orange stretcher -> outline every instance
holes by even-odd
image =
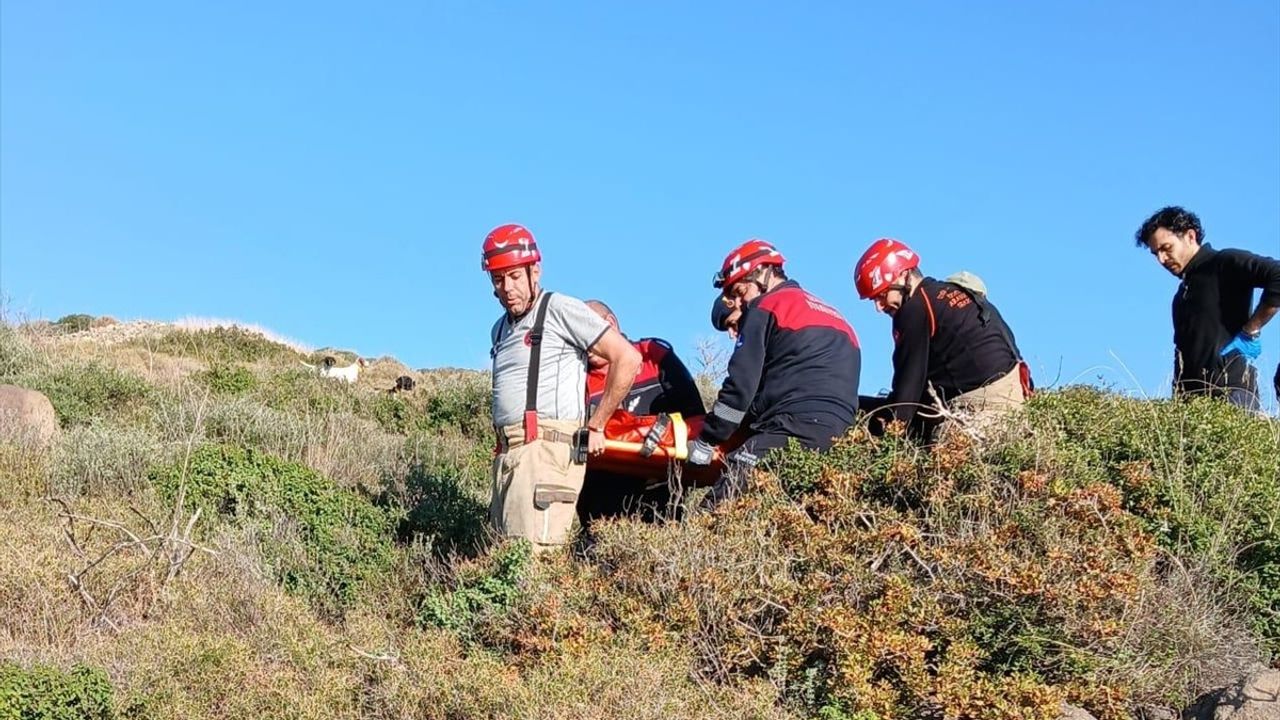
[[[604,427],[605,449],[601,455],[591,457],[588,462],[588,470],[601,470],[641,478],[666,478],[675,470],[680,470],[682,483],[698,487],[713,484],[724,468],[720,455],[709,465],[685,465],[688,439],[700,433],[703,417],[685,419],[678,413],[655,415],[636,415],[624,410],[616,410]]]

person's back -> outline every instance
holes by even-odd
[[[1276,399],[1276,405],[1279,410],[1280,408],[1280,364],[1277,365],[1274,381],[1274,388]]]
[[[852,423],[857,407],[861,358],[856,336],[847,322],[830,306],[803,289],[794,281],[789,281],[759,297],[744,313],[742,338],[734,358],[746,348],[748,328],[759,333],[763,357],[757,391],[748,411],[753,431],[805,431],[804,427],[795,427],[796,417],[817,413],[829,416],[845,429]],[[731,358],[729,369],[731,377],[735,368]]]
[[[922,314],[921,324],[927,324],[931,331],[928,347],[928,380],[945,401],[977,389],[1009,373],[1019,362],[1010,332],[995,307],[987,302],[988,311],[985,318],[983,304],[970,291],[955,284],[926,277],[915,295],[905,303],[899,312],[903,326],[913,322],[910,315],[916,313]],[[895,318],[895,331],[899,326],[899,318]]]
[[[825,450],[850,427],[857,409],[861,354],[856,334],[839,312],[786,277],[783,255],[769,242],[753,238],[729,253],[713,281],[728,307],[741,310],[736,345],[728,366],[728,374],[697,438],[688,445],[688,463],[707,466],[721,445],[737,434],[742,444],[724,456],[726,470],[702,503],[707,508],[741,491],[751,468],[766,454],[795,440],[805,448]],[[713,313],[713,324],[721,324]]]
[[[1019,408],[1030,391],[1030,377],[1007,323],[985,295],[985,284],[968,272],[955,277],[965,283],[938,280],[920,273],[920,256],[904,243],[892,238],[880,238],[871,244],[855,266],[854,281],[859,297],[875,302],[877,309],[891,316],[894,345],[892,390],[887,398],[864,399],[866,406],[875,406],[869,426],[873,433],[879,433],[894,419],[928,438],[939,426],[932,419],[946,416],[979,433],[1004,415]],[[921,422],[924,408],[931,422]],[[952,412],[933,412],[941,407]]]

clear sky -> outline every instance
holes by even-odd
[[[12,313],[51,318],[75,312],[162,320],[194,315],[251,321],[310,344],[349,347],[369,356],[392,354],[414,367],[487,365],[488,329],[500,310],[479,267],[479,245],[489,228],[508,221],[528,224],[543,247],[547,287],[612,303],[630,334],[666,336],[688,357],[697,339],[709,336],[710,278],[729,249],[752,235],[773,240],[787,256],[792,277],[845,312],[863,340],[865,392],[889,385],[890,322],[853,293],[849,271],[866,245],[879,236],[897,236],[917,248],[930,275],[969,269],[984,277],[1041,382],[1102,382],[1127,391],[1166,395],[1172,360],[1169,304],[1177,282],[1132,243],[1134,229],[1164,204],[1183,204],[1201,215],[1209,242],[1280,257],[1280,2],[1036,2],[669,2],[155,3],[6,0],[0,6],[0,288]],[[1270,379],[1280,355],[1280,321],[1264,331],[1263,377]]]

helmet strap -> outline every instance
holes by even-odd
[[[765,277],[766,273],[772,274],[769,269],[771,266],[765,265],[756,270],[748,280],[756,286],[761,294],[768,293],[768,288],[767,280]]]
[[[896,290],[902,293],[904,299],[909,298],[913,293],[915,288],[919,287],[919,282],[912,286],[910,280],[913,271],[909,270],[902,274],[902,282],[888,287],[885,291]]]

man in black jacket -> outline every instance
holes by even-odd
[[[978,430],[1021,405],[1030,391],[1030,377],[1009,327],[983,293],[967,285],[928,278],[919,271],[920,256],[899,240],[883,238],[870,245],[855,268],[855,285],[860,297],[874,301],[880,311],[891,315],[894,341],[892,390],[888,398],[861,399],[862,406],[871,408],[870,431],[879,435],[891,421],[899,420],[914,434],[928,438],[936,427],[939,407],[965,414],[967,423]]]
[[[1182,280],[1172,300],[1175,354],[1174,385],[1175,394],[1207,394],[1226,398],[1232,403],[1252,411],[1259,408],[1257,369],[1250,363],[1261,355],[1260,330],[1280,310],[1280,261],[1237,249],[1216,250],[1204,243],[1205,234],[1198,216],[1180,207],[1172,206],[1159,210],[1144,222],[1135,235],[1137,247],[1146,247],[1167,270]],[[1254,289],[1262,289],[1261,301],[1254,310],[1252,299]]]
[[[728,255],[713,283],[741,314],[734,352],[728,364],[728,375],[698,437],[689,444],[688,463],[709,465],[718,447],[736,433],[747,436],[742,445],[725,456],[727,470],[705,499],[702,506],[709,507],[741,491],[748,472],[768,451],[785,446],[794,437],[801,446],[824,451],[851,426],[857,407],[861,355],[856,335],[838,311],[807,292],[784,274],[784,258],[770,243],[752,239]]]

